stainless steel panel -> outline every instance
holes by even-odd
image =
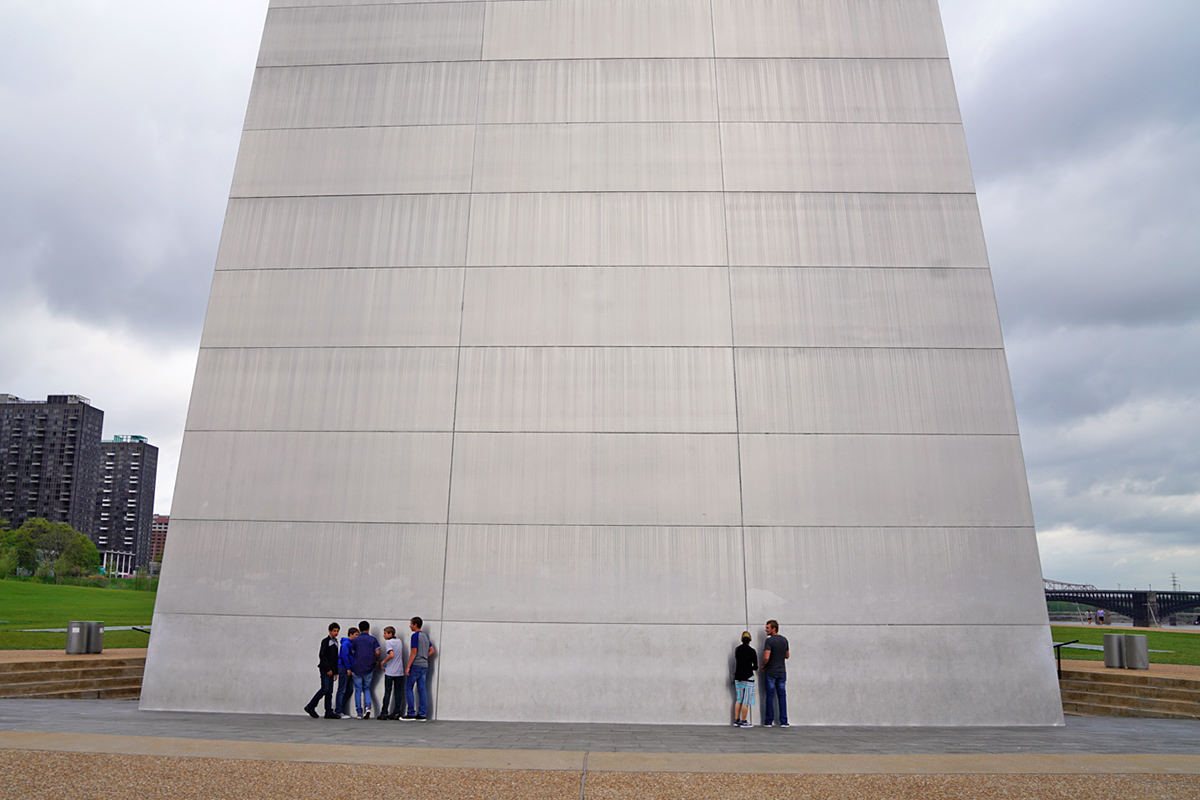
[[[740,431],[747,432],[823,433],[950,433],[1017,434],[1017,423],[1003,349],[753,348],[737,350],[737,379]]]
[[[188,430],[444,431],[452,429],[458,352],[453,348],[284,348],[201,349],[188,416]]]
[[[990,274],[988,269],[828,269],[742,268],[731,271],[735,341],[740,346],[844,347],[849,346],[907,347],[968,347],[993,348],[1002,346],[1000,327]]]
[[[744,434],[739,438],[745,523],[749,525],[1031,527],[1033,523],[1020,444],[1018,436],[946,435],[818,435]]]
[[[558,194],[513,194],[475,195],[472,199],[468,264],[484,266],[517,265],[723,265],[727,262],[723,203],[720,193],[562,193]]]
[[[402,346],[457,346],[463,275],[462,269],[400,269],[223,271],[215,274],[201,347]]]
[[[712,0],[716,57],[780,57],[945,58],[947,54],[936,0],[912,0],[903,3],[881,2],[877,0]]]
[[[717,119],[713,65],[711,61],[693,59],[492,61],[483,64],[483,89],[479,96],[481,122],[492,123],[712,121]]]
[[[728,724],[732,700],[729,660],[741,623],[717,625],[557,624],[464,621],[443,623],[440,642],[439,719],[554,720],[564,722],[674,724]],[[632,680],[639,664],[670,658],[671,680]],[[528,692],[530,684],[556,687],[556,691]],[[521,669],[496,669],[497,664],[519,664]],[[537,651],[537,657],[529,658],[531,648]]]
[[[469,269],[464,295],[462,340],[465,345],[588,345],[727,346],[731,344],[729,285],[725,268],[707,267],[514,267]]]
[[[945,726],[1062,725],[1062,711],[1049,632],[1047,625],[864,625],[860,626],[794,625],[781,615],[781,633],[790,639],[788,702],[791,725]]]
[[[185,431],[172,512],[178,518],[198,520],[349,522],[396,522],[428,523],[445,521],[451,438],[451,433],[271,432],[226,432]]]
[[[363,617],[372,621],[395,620],[398,614],[411,616],[441,595],[445,548],[445,525],[426,525],[296,522],[193,521],[172,516],[170,548],[175,552],[161,580],[172,588],[156,605],[157,612],[201,614],[245,614],[249,609],[265,617],[320,616],[341,621],[343,635]],[[304,652],[315,651],[315,640]],[[355,579],[370,574],[369,582]]]
[[[256,72],[245,123],[245,129],[300,128],[445,124],[471,124],[475,122],[480,66],[477,62],[424,62],[418,63],[313,66],[261,68]]]
[[[790,625],[959,625],[1046,624],[1046,613],[1036,541],[1032,528],[746,528],[745,536],[748,614],[754,624],[770,618],[787,619]]]
[[[521,59],[655,58],[710,57],[714,54],[710,9],[707,0],[560,0],[554,2],[515,2],[489,2],[483,53],[484,60]]]
[[[556,123],[550,124],[494,125],[480,127],[475,146],[473,190],[479,192],[629,191],[718,191],[722,189],[720,147],[716,123]]]
[[[362,607],[351,607],[352,616],[329,617],[325,609],[310,616],[248,617],[245,613],[224,615],[155,612],[141,696],[141,709],[297,714],[296,699],[309,697],[318,686],[315,653],[330,620],[339,619],[343,633],[363,617]],[[247,626],[270,624],[269,647],[247,648]],[[367,616],[374,630],[391,623],[401,628],[406,618]],[[231,680],[231,671],[270,676],[267,680]],[[432,637],[440,644],[437,622],[425,624]],[[382,694],[382,679],[376,678],[374,694],[376,706]],[[280,658],[280,653],[296,654],[294,658]],[[214,665],[231,665],[230,669],[214,669]]]
[[[244,132],[230,196],[234,197],[459,192],[470,191],[474,126],[417,126],[413,127],[316,129],[249,131]]]
[[[739,523],[736,437],[728,434],[664,434],[458,433],[454,441],[454,470],[450,512],[450,522],[505,524],[696,525],[730,525]]]
[[[989,265],[975,195],[963,194],[860,194],[732,193],[727,196],[730,264],[751,266],[980,267]]]
[[[466,348],[462,351],[455,426],[461,431],[548,431],[735,432],[733,361],[728,348],[609,348],[607,347]]]
[[[727,122],[863,122],[960,123],[960,117],[949,62],[945,60],[921,59],[777,59],[743,58],[716,60],[716,67],[721,120]]]
[[[451,526],[446,556],[446,620],[537,622],[591,622],[611,624],[661,623],[674,625],[692,623],[744,625],[744,607],[741,530],[734,528],[554,527],[544,526]]]
[[[356,4],[352,7],[327,5],[309,8],[279,8],[269,11],[259,54],[258,67],[327,64],[470,60],[479,58],[483,32],[484,4],[480,3]]]
[[[339,267],[432,266],[460,266],[465,262],[470,199],[468,195],[388,195],[384,196],[252,198],[229,200],[216,269]]]
[[[722,123],[721,130],[726,189],[732,191],[973,193],[974,189],[961,125],[924,124],[806,123]]]

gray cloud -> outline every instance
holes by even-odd
[[[1200,584],[1200,375],[1200,361],[1200,235],[1194,222],[1200,215],[1200,95],[1193,86],[1200,63],[1194,32],[1200,20],[1200,6],[1190,2],[1014,3],[942,1],[992,263],[1046,574],[1055,578],[1106,585],[1167,585],[1171,571],[1192,588]]]

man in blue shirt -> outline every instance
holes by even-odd
[[[364,620],[359,623],[359,636],[351,643],[352,668],[356,709],[359,719],[370,719],[372,703],[371,686],[376,665],[379,659],[380,648],[377,640],[369,633],[370,623]]]

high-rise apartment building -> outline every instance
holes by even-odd
[[[103,464],[96,495],[94,541],[108,569],[123,573],[143,567],[151,560],[151,534],[158,451],[143,435],[121,435],[101,443]]]
[[[100,440],[103,422],[103,411],[91,405],[87,398],[77,395],[49,395],[45,401],[24,400],[11,394],[0,394],[0,515],[15,528],[31,518],[43,518],[56,522],[65,522],[84,534],[93,535],[95,530],[95,497],[103,459]]]
[[[167,538],[170,518],[169,515],[153,514],[151,525],[150,548],[150,560],[154,562],[161,562],[162,556]]]

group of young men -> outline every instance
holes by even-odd
[[[345,708],[353,692],[357,719],[370,719],[374,705],[372,687],[377,666],[383,669],[385,691],[378,719],[387,720],[426,721],[428,717],[428,696],[426,682],[430,659],[436,652],[427,634],[422,631],[422,617],[413,617],[408,625],[411,632],[407,648],[396,636],[395,627],[384,627],[382,645],[370,632],[370,622],[363,621],[348,630],[348,636],[339,640],[340,625],[334,621],[328,627],[328,635],[320,643],[319,654],[320,688],[303,709],[310,717],[318,718],[317,705],[323,698],[325,719],[351,718]],[[335,675],[337,679],[336,702],[333,698]]]
[[[770,728],[775,722],[775,705],[778,701],[778,727],[789,727],[786,698],[786,660],[791,657],[787,638],[779,635],[779,623],[773,619],[765,623],[766,640],[764,644],[761,672],[764,681],[762,725]],[[760,669],[756,651],[750,644],[752,637],[748,630],[741,634],[741,644],[735,650],[734,682],[735,686],[734,727],[753,728],[748,714],[755,704],[754,673]]]

